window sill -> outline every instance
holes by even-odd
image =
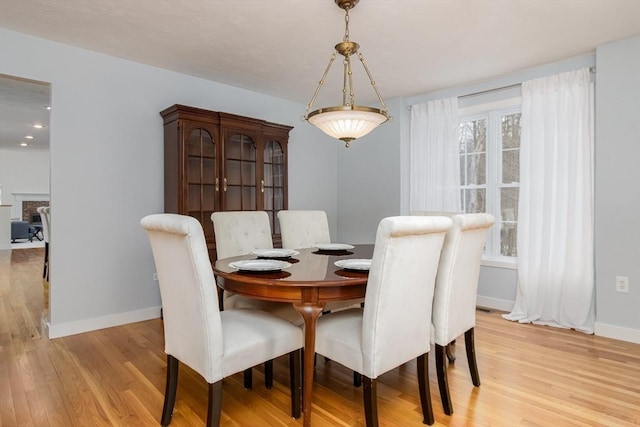
[[[508,258],[483,258],[481,264],[483,266],[501,268],[517,270],[517,260],[514,258]]]

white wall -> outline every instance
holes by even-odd
[[[337,198],[335,193],[337,174],[335,146],[325,143],[314,128],[298,119],[305,109],[303,105],[45,40],[0,28],[0,73],[52,83],[51,142],[51,303],[50,336],[61,336],[158,316],[160,301],[157,285],[152,279],[155,270],[147,238],[138,222],[145,215],[163,211],[163,130],[159,111],[175,103],[255,117],[293,126],[290,141],[289,197],[292,208],[315,207],[327,210],[335,225]]]
[[[640,35],[601,46],[597,50],[595,190],[596,209],[595,214],[596,290],[597,297],[595,333],[640,342]],[[625,276],[629,278],[630,292],[626,294],[615,292],[615,276]]]
[[[49,194],[49,176],[50,170],[49,165],[50,155],[49,151],[39,150],[26,151],[14,150],[0,150],[0,179],[2,195],[2,204],[14,205],[12,208],[12,218],[18,217],[19,211],[16,214],[16,205],[12,193],[28,193]]]
[[[347,243],[373,243],[379,222],[383,217],[400,215],[401,183],[401,154],[402,136],[407,125],[408,116],[406,106],[401,99],[386,100],[389,111],[393,118],[391,122],[382,125],[367,136],[352,142],[348,149],[340,142],[338,166],[338,240]]]

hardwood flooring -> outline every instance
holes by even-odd
[[[40,321],[43,308],[42,269],[43,249],[0,251],[0,426],[158,426],[163,400],[166,360],[163,350],[163,328],[159,319],[51,340],[40,336]],[[455,412],[451,417],[443,413],[437,386],[433,356],[430,361],[430,383],[436,426],[640,426],[640,345],[564,330],[509,322],[502,319],[499,312],[486,313],[479,310],[476,331],[476,349],[482,385],[478,388],[472,386],[463,349],[464,340],[458,340],[458,361],[449,367],[450,390]],[[273,389],[265,390],[261,368],[256,368],[253,390],[243,390],[241,373],[224,380],[222,426],[300,426],[302,421],[289,418],[288,362],[285,356],[275,362]],[[353,388],[350,370],[318,357],[312,418],[313,426],[364,426],[362,388]],[[414,361],[379,377],[378,392],[380,424],[384,426],[422,426]],[[203,426],[206,415],[207,390],[205,382],[191,370],[181,366],[177,399],[172,426]]]

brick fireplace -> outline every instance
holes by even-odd
[[[49,206],[49,201],[22,201],[22,220],[33,223],[35,222],[40,223],[39,215],[36,208],[43,206]]]
[[[39,193],[11,193],[14,197],[14,202],[12,208],[12,213],[11,218],[14,219],[32,222],[32,215],[37,214],[37,208],[41,206],[49,206],[50,199],[49,194]]]

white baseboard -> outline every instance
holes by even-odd
[[[594,326],[594,331],[595,335],[610,338],[624,341],[633,343],[640,344],[640,330],[618,326],[605,324],[596,322]]]
[[[65,323],[48,325],[49,331],[49,338],[57,338],[96,330],[142,321],[158,318],[160,317],[160,311],[161,307],[154,307],[146,309],[139,310],[100,317]]]
[[[49,334],[49,338],[57,338],[126,324],[136,322],[159,318],[161,307],[153,307],[151,308],[78,321],[59,324],[48,324]],[[640,344],[640,330],[605,324],[596,322],[594,326],[595,335],[615,339],[633,343]],[[508,312],[512,310],[514,302],[512,301],[481,296],[477,296],[477,306]]]
[[[594,335],[633,343],[640,344],[640,330],[613,325],[596,322],[594,328]],[[482,296],[478,296],[476,305],[480,307],[509,312],[513,309],[514,301],[504,300]]]
[[[477,295],[476,306],[502,311],[511,312],[514,304],[514,301],[505,300],[488,297]]]

